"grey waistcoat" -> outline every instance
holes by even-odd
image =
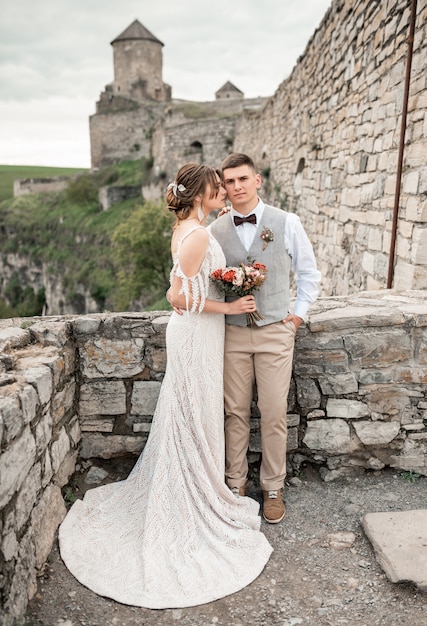
[[[220,244],[225,254],[227,266],[237,266],[241,262],[246,262],[247,258],[265,264],[268,270],[267,278],[261,288],[253,292],[256,302],[257,310],[265,319],[255,322],[259,326],[270,324],[284,319],[288,315],[290,298],[289,280],[291,265],[291,259],[285,248],[284,237],[287,213],[277,208],[266,205],[250,249],[246,251],[237,234],[229,214],[223,216],[213,222],[210,228],[213,235]],[[246,315],[226,315],[226,323],[242,326],[247,326]],[[265,226],[274,232],[274,241],[269,242],[264,250],[261,235]],[[237,299],[233,296],[226,296],[227,302]]]

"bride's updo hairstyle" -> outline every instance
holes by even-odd
[[[187,163],[180,168],[174,181],[168,185],[166,196],[167,208],[175,213],[176,219],[174,227],[176,227],[180,221],[187,219],[195,204],[197,196],[203,196],[209,184],[210,186],[210,198],[217,197],[218,189],[217,171],[213,168],[205,165],[193,163]]]

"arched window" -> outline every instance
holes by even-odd
[[[296,172],[296,174],[299,174],[303,172],[305,165],[305,160],[304,158],[300,158],[298,164]]]
[[[295,177],[294,182],[294,187],[295,195],[297,196],[301,195],[302,190],[303,186],[303,171],[305,167],[305,160],[304,158],[300,158],[298,163]]]

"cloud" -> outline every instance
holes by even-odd
[[[39,112],[44,109],[50,112],[50,124],[56,123],[56,135],[67,134],[70,127],[81,137],[82,147],[88,144],[88,117],[95,111],[95,103],[104,87],[113,80],[113,56],[110,42],[137,17],[163,44],[163,78],[172,88],[173,97],[203,101],[213,99],[216,90],[229,79],[249,97],[272,95],[280,83],[287,77],[330,4],[330,0],[236,0],[217,0],[213,3],[204,3],[199,0],[182,0],[173,3],[169,0],[123,0],[116,2],[105,0],[36,0],[13,0],[2,4],[0,11],[0,103],[3,114],[0,124],[11,133],[11,126],[22,122],[16,114],[18,110],[25,118],[25,125],[34,143],[39,129],[40,154],[46,131]],[[16,128],[24,160],[31,151],[24,132]],[[2,140],[0,162],[11,162],[12,154],[10,143],[6,151]],[[13,150],[14,159],[19,159],[19,144]],[[75,115],[77,101],[79,113]],[[4,138],[4,128],[0,132]]]

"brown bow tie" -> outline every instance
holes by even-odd
[[[246,222],[253,223],[251,224],[256,224],[257,222],[256,216],[255,214],[251,214],[250,216],[244,217],[234,216],[234,222],[235,226],[238,226]]]

